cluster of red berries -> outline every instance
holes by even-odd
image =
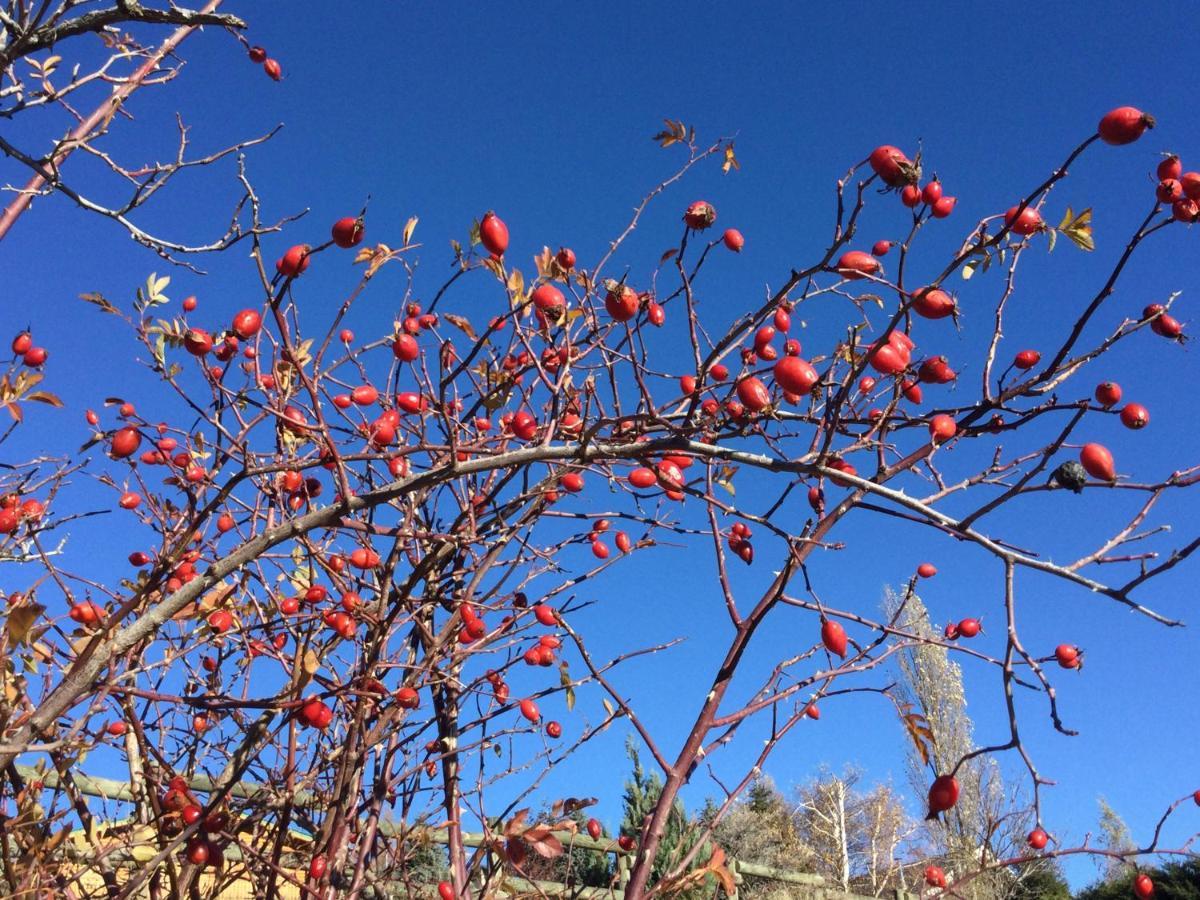
[[[34,345],[30,331],[26,330],[16,334],[11,343],[11,348],[14,356],[19,357],[24,365],[31,368],[35,368],[44,365],[48,358],[48,351],[43,347]]]
[[[253,46],[248,51],[248,56],[251,61],[256,64],[261,64],[265,73],[274,81],[279,81],[282,76],[282,71],[280,63],[276,60],[267,56],[267,51],[262,46]]]
[[[876,175],[890,188],[899,189],[902,203],[909,209],[924,205],[934,218],[947,218],[953,211],[957,201],[956,197],[945,194],[942,183],[936,177],[920,186],[921,170],[919,164],[911,160],[897,147],[890,145],[881,145],[873,150],[868,159],[868,163]],[[882,248],[877,244],[877,249],[882,249],[881,256],[891,247]]]
[[[628,482],[632,487],[642,490],[658,487],[662,489],[669,500],[680,501],[684,498],[683,488],[686,482],[683,471],[692,465],[693,461],[691,457],[680,454],[667,454],[653,467],[643,466],[634,468],[627,477]]]
[[[981,633],[982,629],[981,621],[977,618],[965,618],[956,623],[952,622],[946,625],[944,629],[944,635],[947,640],[956,640],[960,637],[969,639],[974,637]]]
[[[610,530],[611,524],[608,519],[601,518],[594,522],[588,537],[591,543],[591,551],[597,559],[603,560],[609,557],[610,552],[603,540],[603,535]],[[626,531],[619,530],[614,533],[614,542],[618,550],[623,554],[630,553],[634,545]]]
[[[1191,171],[1184,173],[1179,156],[1171,154],[1160,162],[1156,171],[1158,182],[1156,189],[1156,196],[1159,202],[1170,205],[1174,219],[1191,224],[1200,218],[1200,172]]]
[[[45,515],[45,505],[42,501],[35,498],[27,498],[23,500],[15,493],[9,493],[0,498],[0,535],[10,534],[18,530],[23,523],[33,524],[37,522]]]
[[[220,866],[223,861],[223,842],[217,837],[227,830],[230,820],[227,812],[220,810],[212,811],[206,817],[200,803],[192,793],[186,780],[179,775],[170,780],[167,790],[161,798],[162,815],[159,826],[164,836],[172,837],[178,834],[186,827],[198,824],[200,833],[191,838],[185,846],[184,855],[190,863],[200,866]]]
[[[749,565],[753,562],[754,552],[751,542],[752,532],[750,526],[742,522],[735,522],[732,527],[727,540],[729,548],[744,562]]]

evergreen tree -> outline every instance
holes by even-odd
[[[631,737],[626,744],[627,754],[632,763],[631,776],[626,780],[623,801],[623,816],[619,834],[639,840],[644,825],[651,814],[662,790],[662,779],[655,773],[647,773],[643,768],[634,742]],[[698,840],[702,830],[699,824],[691,821],[681,801],[677,799],[667,817],[663,837],[651,869],[650,884],[654,884],[677,866]],[[693,867],[702,865],[712,852],[706,847],[694,858]]]
[[[1155,900],[1200,900],[1200,861],[1189,860],[1181,863],[1170,863],[1160,868],[1143,868],[1136,870],[1129,864],[1120,864],[1120,872],[1113,871],[1110,875],[1076,894],[1076,900],[1128,900],[1133,897],[1132,884],[1137,871],[1145,871],[1155,884]]]

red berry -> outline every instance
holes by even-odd
[[[1040,352],[1033,350],[1024,350],[1015,355],[1014,362],[1014,366],[1019,369],[1023,370],[1027,370],[1032,368],[1040,362],[1041,356]]]
[[[353,389],[351,396],[352,402],[360,406],[366,406],[376,403],[379,397],[377,389],[371,385],[361,385]]]
[[[268,58],[264,61],[263,66],[265,72],[273,81],[279,81],[282,76],[282,71],[280,63],[277,60]]]
[[[924,361],[918,371],[918,378],[923,382],[929,383],[944,384],[954,381],[957,376],[944,356],[935,356]]]
[[[1097,386],[1095,393],[1095,399],[1104,407],[1111,407],[1120,401],[1122,396],[1122,391],[1119,385],[1113,382],[1104,382]]]
[[[1044,226],[1040,213],[1031,206],[1027,206],[1018,214],[1018,206],[1014,206],[1005,212],[1005,224],[1015,234],[1023,236],[1031,235],[1041,230]]]
[[[981,630],[981,624],[979,620],[975,618],[966,618],[957,623],[956,629],[959,636],[966,638],[972,638],[978,635]]]
[[[1174,179],[1178,179],[1182,172],[1182,164],[1179,156],[1174,154],[1170,154],[1159,163],[1156,170],[1157,177],[1161,180]]]
[[[934,865],[930,865],[925,868],[924,873],[925,880],[928,885],[934,887],[946,887],[946,881],[944,871],[941,867]]]
[[[1082,661],[1082,652],[1079,648],[1072,645],[1064,644],[1060,644],[1055,649],[1055,656],[1056,660],[1061,667],[1065,669],[1075,669],[1080,668]]]
[[[936,817],[937,814],[953,808],[957,801],[959,793],[959,786],[955,778],[949,775],[940,775],[935,779],[928,792],[929,817]]]
[[[589,836],[594,840],[598,840],[602,834],[602,828],[599,822],[596,819],[592,818],[587,821],[586,829]]]
[[[209,861],[210,855],[210,844],[205,838],[195,837],[188,841],[186,849],[186,857],[191,864],[198,865],[204,865]]]
[[[760,412],[770,406],[770,398],[769,391],[761,380],[753,376],[748,376],[740,380],[737,384],[736,390],[739,399],[746,409],[752,412]]]
[[[631,287],[610,281],[605,300],[605,307],[609,315],[617,322],[626,322],[633,318],[637,313],[640,303],[638,295]]]
[[[1156,189],[1156,196],[1160,203],[1172,204],[1183,198],[1184,194],[1182,184],[1175,178],[1161,180]]]
[[[109,735],[116,736],[124,735],[127,729],[126,723],[120,720],[116,720],[107,725],[106,730]]]
[[[557,317],[566,307],[566,299],[562,292],[552,284],[544,283],[534,289],[530,296],[535,308],[545,313],[550,313]]]
[[[946,218],[952,213],[957,201],[957,197],[943,196],[937,202],[933,204],[931,210],[933,217],[938,218]]]
[[[22,356],[28,352],[33,347],[31,334],[26,330],[17,334],[14,338],[11,344],[12,353]]]
[[[118,505],[123,509],[130,510],[135,509],[142,503],[142,498],[138,493],[130,491],[122,494],[118,501]]]
[[[908,362],[897,348],[890,343],[876,344],[870,352],[869,359],[870,365],[878,372],[885,375],[898,375],[906,370]]]
[[[773,372],[775,382],[785,391],[798,395],[805,395],[809,393],[819,380],[818,374],[811,364],[797,356],[786,356],[776,363]]]
[[[438,883],[438,892],[441,900],[455,900],[456,894],[451,882],[443,881]]]
[[[197,298],[194,296],[188,296],[181,302],[182,308],[185,312],[189,312],[194,311],[197,307]]]
[[[820,720],[820,710],[815,703],[808,703],[804,710],[804,716],[814,720]]]
[[[891,145],[881,145],[871,152],[868,162],[873,171],[890,187],[898,187],[902,185],[914,185],[920,174],[901,150]]]
[[[562,247],[557,253],[555,259],[560,268],[566,271],[570,271],[574,269],[576,264],[576,254],[570,248]]]
[[[932,287],[922,289],[914,297],[912,308],[923,317],[936,320],[952,315],[956,312],[956,302],[947,292]]]
[[[922,578],[929,578],[935,576],[938,570],[933,564],[925,562],[919,565],[917,569],[917,574]]]
[[[260,331],[262,323],[261,315],[254,309],[245,309],[236,314],[232,322],[231,330],[241,339],[247,340],[253,337]]]
[[[126,427],[119,430],[113,435],[110,446],[110,453],[115,458],[126,458],[132,455],[140,445],[142,438],[140,433],[136,428]]]
[[[265,62],[267,58],[267,51],[262,46],[254,46],[249,49],[248,56],[251,61],[256,64],[261,64]]]
[[[1200,172],[1196,172],[1192,171],[1176,176],[1180,182],[1185,195],[1188,199],[1195,200],[1200,200]]]
[[[419,707],[420,703],[420,699],[416,690],[409,686],[402,686],[396,693],[396,699],[399,706],[404,709],[415,709]]]
[[[365,232],[362,220],[357,217],[345,217],[336,221],[332,227],[332,239],[337,246],[343,248],[351,248],[360,243],[363,239]]]
[[[1200,216],[1200,206],[1195,199],[1188,198],[1175,201],[1172,205],[1172,215],[1175,220],[1189,224],[1196,222]]]
[[[213,338],[207,331],[197,328],[190,328],[184,334],[183,341],[185,349],[194,356],[203,356],[213,349]]]
[[[910,184],[904,187],[901,193],[901,199],[903,204],[909,208],[914,208],[920,204],[921,200],[921,191],[916,185]]]
[[[519,703],[520,713],[524,718],[533,723],[537,723],[540,719],[540,712],[535,701],[531,699],[524,699]]]
[[[848,640],[845,630],[839,623],[826,619],[822,621],[821,634],[822,642],[828,651],[840,657],[845,657],[847,652]]]
[[[1120,411],[1120,418],[1123,424],[1127,427],[1135,430],[1143,428],[1148,424],[1150,419],[1148,411],[1143,405],[1136,403],[1129,403]]]
[[[872,255],[879,257],[885,256],[890,250],[893,244],[893,242],[886,240],[879,240],[872,246]]]
[[[870,254],[864,251],[848,251],[840,257],[835,267],[840,275],[850,280],[857,280],[880,271],[881,266],[878,260]]]
[[[722,239],[725,246],[731,251],[740,253],[744,245],[744,238],[740,231],[730,228],[723,233]]]
[[[548,737],[555,739],[561,738],[562,733],[562,727],[560,723],[556,721],[552,721],[547,723],[545,730]]]
[[[1109,112],[1099,121],[1098,132],[1102,140],[1111,145],[1122,145],[1134,142],[1149,128],[1153,128],[1156,122],[1152,116],[1134,107],[1126,106],[1117,108]]]
[[[526,441],[531,440],[536,436],[538,424],[535,418],[528,411],[522,410],[516,413],[510,424],[510,429],[514,436]]]
[[[479,225],[479,231],[480,241],[488,252],[497,257],[503,256],[509,245],[509,233],[506,224],[493,212],[488,211],[484,216]]]
[[[922,190],[921,197],[922,201],[927,205],[931,206],[937,202],[943,195],[943,188],[940,181],[935,180],[927,183]]]
[[[310,263],[310,247],[305,244],[291,246],[276,264],[276,268],[279,273],[289,278],[297,277],[307,269]]]
[[[684,214],[683,219],[688,228],[696,230],[705,230],[713,224],[717,217],[717,213],[712,204],[706,201],[700,200],[690,204]]]
[[[333,719],[333,710],[323,702],[313,697],[301,707],[300,716],[304,723],[308,726],[323,730],[331,724]]]
[[[1041,827],[1037,827],[1030,832],[1027,838],[1028,845],[1036,850],[1041,850],[1047,845],[1049,838],[1048,834]]]
[[[957,432],[957,424],[952,416],[944,414],[938,414],[931,419],[929,425],[929,431],[932,441],[938,444],[943,443],[953,437]]]
[[[419,346],[417,340],[411,335],[406,333],[398,336],[394,341],[392,345],[393,354],[398,359],[405,362],[411,362],[416,360],[419,354]]]
[[[1139,873],[1135,879],[1133,885],[1133,891],[1135,896],[1141,900],[1147,900],[1155,896],[1155,887],[1151,878],[1146,873]]]
[[[325,855],[315,855],[310,862],[309,872],[310,878],[318,881],[323,878],[327,870],[327,861]]]
[[[1106,447],[1097,443],[1089,443],[1082,448],[1079,455],[1080,461],[1086,471],[1094,478],[1105,481],[1114,481],[1116,476],[1112,454]]]

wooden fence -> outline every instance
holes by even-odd
[[[623,897],[623,889],[627,881],[632,853],[621,849],[614,839],[593,839],[585,835],[564,832],[556,834],[565,846],[615,856],[617,878],[610,888],[584,887],[511,877],[504,878],[503,893],[578,898],[585,900],[613,900]],[[876,900],[829,886],[823,876],[778,868],[732,858],[727,864],[737,885],[743,884],[748,877],[779,882],[783,893],[793,900]],[[74,789],[83,794],[108,800],[131,802],[135,800],[135,791],[131,783],[72,772],[71,779]],[[448,843],[447,830],[434,828],[415,830],[380,821],[379,832],[386,836],[404,835],[439,844]],[[55,771],[43,772],[29,766],[17,765],[18,773],[28,781],[39,780],[52,789],[62,786],[62,780]],[[239,782],[229,792],[230,796],[245,799],[274,795],[274,791],[266,786],[250,782]],[[221,900],[240,900],[253,897],[253,886],[247,882],[243,885],[235,884],[220,893]],[[206,777],[198,776],[189,780],[190,788],[206,794],[214,789],[214,783]],[[919,900],[919,895],[901,890],[884,892],[881,900]],[[463,842],[470,847],[486,846],[488,837],[479,833],[464,833]],[[292,800],[298,805],[313,805],[318,798],[309,792],[296,792]],[[229,847],[224,855],[231,860],[241,859],[237,847]],[[374,892],[379,898],[402,895],[381,893],[377,884]],[[294,895],[289,892],[283,892],[280,900]]]

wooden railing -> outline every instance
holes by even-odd
[[[612,887],[586,887],[512,877],[505,877],[505,888],[516,892],[594,900],[620,898],[627,883],[632,852],[621,849],[615,839],[595,839],[576,833],[555,833],[567,849],[581,849],[615,856],[617,877]],[[843,892],[829,885],[821,875],[788,870],[732,858],[727,864],[739,886],[748,877],[767,879],[794,886],[796,890],[789,892],[795,900],[874,900],[866,896]],[[72,772],[73,788],[84,795],[131,803],[136,797],[133,786],[128,782]],[[449,842],[446,829],[401,826],[388,822],[379,822],[378,831],[385,836],[400,836],[442,844]],[[250,782],[238,782],[227,792],[240,800],[275,795],[276,790],[269,786]],[[38,780],[51,790],[63,786],[63,781],[54,770],[43,773],[30,766],[17,765],[18,773],[28,781]],[[203,776],[194,776],[188,780],[190,788],[201,793],[211,792],[215,786],[212,780]],[[319,805],[320,798],[312,792],[298,791],[290,798],[295,805]],[[463,843],[470,847],[488,846],[490,839],[485,834],[463,833]],[[883,893],[883,900],[918,900],[918,895],[900,889]],[[236,846],[225,850],[226,859],[237,860],[242,857]]]

